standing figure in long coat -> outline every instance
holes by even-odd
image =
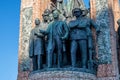
[[[32,58],[33,64],[33,70],[38,70],[42,68],[42,54],[44,54],[44,36],[43,35],[39,33],[40,27],[40,20],[37,18],[35,21],[35,25],[36,25],[34,29],[33,28],[30,35],[29,48],[29,57]]]

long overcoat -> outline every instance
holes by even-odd
[[[29,45],[29,56],[32,57],[36,55],[44,54],[44,38],[42,34],[40,34],[39,30],[41,29],[38,27],[34,27],[36,28],[32,29],[30,36]]]

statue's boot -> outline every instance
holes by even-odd
[[[36,71],[38,69],[37,62],[37,56],[35,56],[37,55],[33,56],[32,60],[33,64],[33,71]]]
[[[42,56],[40,55],[38,55],[38,59],[37,62],[38,66],[38,70],[42,69]]]
[[[75,53],[72,53],[71,55],[71,59],[72,67],[76,67],[76,57]]]
[[[61,68],[62,66],[62,54],[60,53],[58,53],[58,68]]]
[[[47,63],[48,65],[47,64],[48,68],[51,68],[52,66],[52,51],[50,51],[49,53],[48,51],[47,58]]]

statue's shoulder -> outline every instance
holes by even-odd
[[[70,24],[71,23],[75,23],[76,21],[77,20],[72,20],[68,23]]]
[[[53,21],[49,23],[48,26],[52,25],[53,23]]]
[[[91,23],[93,20],[92,19],[88,17],[84,17],[82,21],[84,22]]]
[[[65,21],[60,20],[57,22],[61,23],[65,23]]]
[[[53,26],[53,21],[48,24],[48,29],[51,28],[52,24]]]

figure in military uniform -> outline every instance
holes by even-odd
[[[79,48],[81,55],[81,60],[82,60],[81,62],[82,68],[86,69],[87,67],[87,59],[88,61],[87,57],[88,55],[87,53],[88,49],[88,45],[87,43],[88,37],[91,33],[90,29],[90,25],[94,25],[92,26],[97,27],[97,25],[90,19],[89,19],[82,17],[82,10],[80,8],[77,8],[73,9],[72,13],[74,17],[75,15],[76,19],[77,20],[74,20],[70,21],[69,25],[70,31],[71,48],[70,51],[71,49],[70,53],[71,51],[71,57],[72,67],[76,67],[76,59],[77,61],[76,56],[77,51]]]

